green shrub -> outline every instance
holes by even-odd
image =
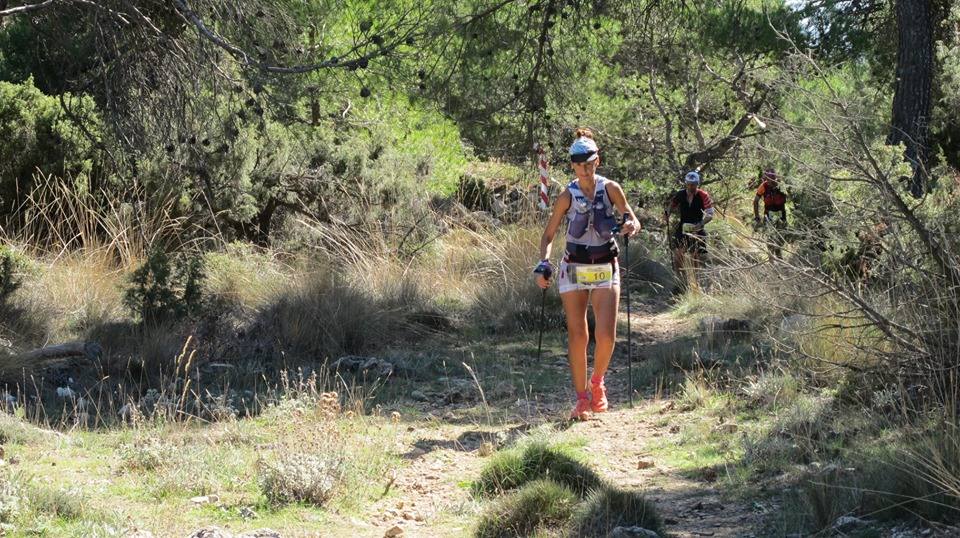
[[[125,302],[135,316],[145,324],[152,325],[194,314],[199,310],[201,303],[201,284],[204,278],[202,258],[196,257],[179,256],[172,260],[164,251],[154,250],[149,255],[145,263],[131,275],[131,284],[125,295]]]
[[[480,477],[472,486],[473,493],[484,496],[508,493],[483,513],[475,535],[482,537],[546,535],[553,536],[605,536],[617,526],[637,526],[659,531],[661,524],[652,506],[638,493],[621,491],[606,484],[598,474],[576,459],[572,449],[562,445],[551,446],[541,441],[533,441],[525,446],[497,453],[482,471]]]
[[[516,450],[499,451],[494,455],[482,471],[477,481],[472,484],[472,489],[475,494],[486,495],[494,495],[517,487],[530,480],[524,468],[521,453]]]
[[[17,262],[12,252],[8,249],[4,248],[0,248],[0,303],[6,302],[10,295],[18,289],[22,283],[17,273]]]
[[[6,251],[0,251],[0,302],[6,301],[8,297],[20,287],[20,281],[14,271],[13,257]]]
[[[84,184],[83,178],[90,174],[93,167],[93,145],[75,124],[65,116],[57,98],[45,95],[35,87],[32,78],[20,85],[0,81],[0,140],[5,141],[0,147],[0,200],[4,200],[0,212],[0,216],[7,215],[22,202],[35,183],[34,178],[37,173],[57,178],[70,178],[78,184]],[[99,131],[99,122],[92,99],[85,97],[77,99],[65,94],[64,99],[73,102],[71,108],[74,115],[80,118],[88,130]]]
[[[573,490],[550,479],[540,479],[527,484],[519,490],[504,497],[487,509],[481,516],[475,532],[476,538],[496,538],[523,537],[535,535],[556,535],[548,529],[559,529],[569,520],[578,501],[577,496]]]
[[[544,478],[548,478],[569,488],[580,496],[584,496],[591,491],[602,487],[604,483],[600,476],[586,465],[577,460],[572,450],[562,445],[552,446],[537,440],[522,449],[513,449],[497,453],[482,471],[480,476],[472,487],[475,494],[488,495],[500,493],[520,487],[529,482]]]
[[[79,520],[89,516],[90,509],[84,496],[80,491],[47,487],[31,483],[26,489],[26,495],[31,510],[35,513],[65,520]]]
[[[482,178],[476,176],[468,173],[462,177],[457,187],[456,196],[457,201],[462,204],[467,208],[474,211],[490,211],[493,200],[493,194]]]
[[[640,527],[656,532],[661,532],[662,523],[654,508],[653,504],[649,502],[639,493],[611,488],[603,488],[594,491],[576,511],[573,517],[572,536],[607,536],[615,527]]]

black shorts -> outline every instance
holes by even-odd
[[[691,234],[685,234],[679,230],[672,236],[671,245],[672,249],[682,249],[690,253],[704,254],[707,252],[706,235],[704,230]]]

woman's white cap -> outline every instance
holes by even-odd
[[[586,137],[579,137],[570,145],[569,153],[571,157],[578,156],[586,156],[586,158],[576,159],[579,162],[587,162],[592,161],[598,158],[598,147],[593,139]]]

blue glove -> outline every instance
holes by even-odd
[[[546,280],[550,280],[554,271],[553,266],[550,261],[545,259],[546,260],[541,260],[532,273],[541,274]]]

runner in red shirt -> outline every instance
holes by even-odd
[[[785,225],[787,218],[786,206],[787,196],[779,187],[779,179],[773,169],[766,169],[763,174],[763,180],[756,193],[753,205],[755,221],[759,223],[761,219],[759,212],[759,203],[762,199],[764,206],[764,217],[768,220],[781,220]],[[781,215],[771,216],[770,213],[778,213]]]
[[[784,241],[782,231],[787,225],[787,214],[786,207],[787,195],[780,189],[779,180],[774,169],[768,169],[763,172],[761,184],[756,192],[753,204],[755,224],[768,224],[774,228],[770,231],[772,236],[769,245],[769,252],[779,259]],[[759,213],[759,204],[762,199],[764,207],[764,215],[762,220]]]

